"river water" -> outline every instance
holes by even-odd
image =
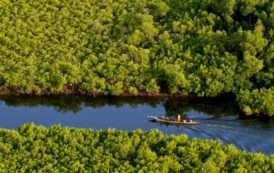
[[[131,98],[101,97],[91,98],[76,96],[33,97],[11,96],[0,96],[0,128],[14,129],[23,124],[33,122],[37,125],[43,125],[47,127],[57,124],[64,126],[84,128],[103,129],[114,128],[118,130],[126,130],[130,131],[139,128],[143,130],[159,129],[166,134],[187,134],[189,139],[196,138],[213,139],[218,140],[226,144],[232,144],[241,150],[252,152],[261,152],[270,155],[274,154],[274,120],[248,119],[239,118],[239,112],[233,99],[228,98],[210,99],[199,100],[193,99],[147,98]],[[191,126],[179,126],[167,125],[151,122],[148,117],[152,115],[158,116],[164,114],[168,116],[176,116],[179,112],[183,118],[190,118],[201,123],[199,125]]]

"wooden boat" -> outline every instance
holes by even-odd
[[[199,124],[199,122],[187,119],[183,119],[180,121],[179,121],[176,119],[170,119],[167,117],[163,117],[149,116],[149,119],[150,117],[152,121],[166,124],[182,125],[194,125]]]

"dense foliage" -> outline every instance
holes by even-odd
[[[160,131],[156,130],[145,132],[137,130],[131,132],[121,131],[115,131],[114,129],[104,130],[65,128],[58,126],[53,126],[49,128],[32,124],[22,126],[15,130],[0,129],[0,169],[2,173],[9,172],[159,172],[163,173],[168,172],[263,172],[272,172],[274,169],[274,155],[268,157],[262,154],[255,154],[239,151],[232,146],[224,146],[218,141],[201,140],[195,139],[189,141],[185,135],[174,136],[176,135],[167,136],[163,135]]]
[[[162,92],[173,94],[179,94],[203,96],[214,96],[224,93],[235,93],[240,106],[247,114],[260,113],[274,115],[273,87],[274,81],[274,2],[270,0],[130,0],[83,0],[79,1],[69,0],[21,0],[17,1],[1,0],[0,5],[0,85],[3,91],[13,91],[18,93],[37,94],[45,92],[56,93],[70,91],[107,95],[134,94],[146,93],[151,94]]]

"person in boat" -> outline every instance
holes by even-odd
[[[179,113],[177,116],[177,121],[181,122],[179,121],[181,121],[181,117]]]
[[[168,120],[168,117],[164,116],[166,115],[162,115],[161,114],[160,119],[167,120]]]

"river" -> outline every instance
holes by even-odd
[[[207,99],[199,100],[195,99],[155,98],[137,97],[139,98],[100,97],[92,98],[75,96],[28,97],[24,96],[0,96],[0,128],[14,129],[23,124],[33,122],[37,125],[42,125],[48,127],[58,123],[62,126],[84,128],[103,129],[114,128],[118,130],[125,130],[130,131],[139,128],[143,130],[159,129],[166,134],[187,134],[189,139],[196,138],[213,139],[218,140],[226,144],[232,144],[241,150],[252,152],[261,152],[270,155],[274,154],[274,123],[273,119],[268,120],[256,119],[243,119],[239,117],[239,112],[235,102],[230,98]],[[147,116],[156,115],[156,116],[164,114],[168,116],[173,116],[179,113],[182,114],[183,118],[190,118],[201,123],[199,125],[191,126],[175,126],[156,123],[151,122]]]

